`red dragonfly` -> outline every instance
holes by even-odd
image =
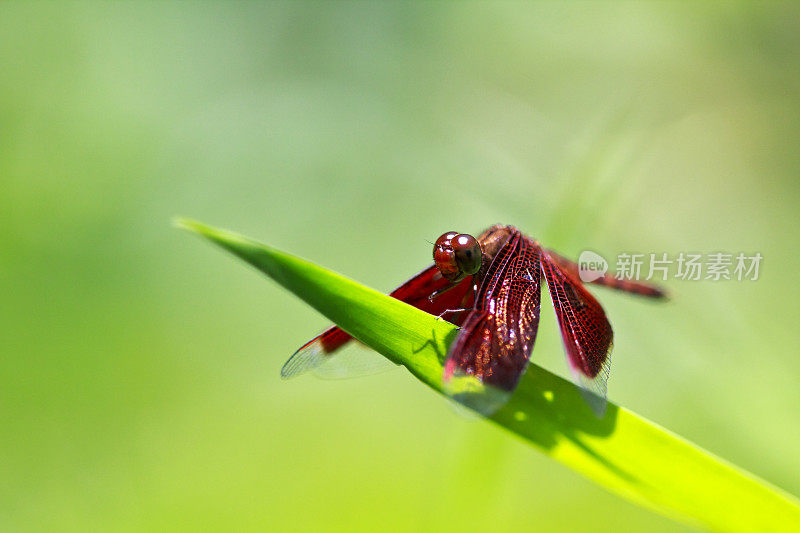
[[[390,295],[431,314],[450,317],[449,321],[461,328],[449,351],[442,376],[445,388],[454,398],[488,416],[506,402],[527,367],[538,330],[542,277],[546,280],[559,324],[570,369],[589,404],[599,415],[604,412],[613,336],[612,328],[600,304],[583,286],[577,264],[542,246],[512,226],[494,225],[477,237],[449,231],[438,238],[433,249],[434,264],[392,291]],[[286,378],[302,373],[327,360],[352,338],[338,327],[331,327],[300,348],[283,366],[281,376]],[[610,274],[604,274],[591,282],[651,298],[664,298],[665,292],[649,284],[617,279]]]

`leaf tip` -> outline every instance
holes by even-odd
[[[180,216],[174,216],[171,221],[173,227],[190,231],[200,233],[202,232],[203,224],[195,220],[188,218]]]

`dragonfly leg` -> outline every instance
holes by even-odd
[[[460,308],[458,309],[447,309],[443,311],[438,315],[437,314],[437,319],[442,320],[445,314],[453,314],[461,312],[466,311],[472,310],[474,308]]]

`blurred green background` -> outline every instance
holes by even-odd
[[[401,370],[349,381],[279,380],[279,367],[295,348],[327,324],[324,318],[252,270],[169,224],[178,213],[247,234],[381,289],[390,289],[430,262],[430,242],[446,230],[477,232],[493,222],[512,223],[569,256],[588,248],[612,258],[620,252],[759,252],[765,257],[758,282],[668,282],[674,298],[664,306],[597,289],[617,332],[609,397],[796,494],[800,494],[800,362],[797,337],[800,136],[800,11],[796,4],[441,4],[8,4],[0,6],[0,525],[3,531],[273,530],[403,531],[436,530],[682,531],[683,527],[606,492],[489,424],[461,417],[443,400]],[[553,311],[546,305],[534,361],[562,375],[567,374]]]

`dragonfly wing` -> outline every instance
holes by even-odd
[[[584,392],[584,397],[595,412],[599,415],[604,414],[606,403],[607,383],[610,367],[610,356],[613,346],[613,330],[601,306],[574,275],[560,267],[559,263],[552,258],[549,251],[542,251],[543,255],[541,267],[549,288],[562,336],[569,365],[574,378]]]
[[[348,343],[336,352],[335,356],[330,356],[312,370],[314,376],[321,379],[332,380],[347,379],[375,375],[396,368],[398,365],[357,341]]]
[[[527,367],[536,337],[540,312],[541,278],[539,247],[516,230],[498,252],[486,273],[475,297],[475,309],[467,318],[450,350],[443,374],[445,389],[453,398],[485,415],[490,415],[506,402]]]
[[[605,272],[596,277],[592,276],[591,281],[587,280],[587,282],[605,286],[617,290],[652,298],[660,299],[668,297],[665,290],[655,285],[642,282],[621,279],[617,279],[613,274]],[[544,251],[549,259],[557,264],[560,269],[569,275],[572,279],[582,280],[580,274],[579,265],[555,252],[549,249]]]
[[[353,338],[344,331],[336,326],[332,326],[316,337],[309,341],[298,349],[284,364],[281,370],[281,377],[287,379],[304,373],[319,366],[330,358],[331,354],[349,342]]]
[[[416,275],[390,293],[391,296],[429,313],[438,315],[446,311],[468,307],[472,304],[472,282],[471,277],[464,279],[456,286],[440,295],[432,301],[428,300],[430,295],[449,286],[450,282],[443,278],[436,266],[432,265]],[[334,359],[333,355],[353,339],[350,335],[336,326],[332,326],[299,348],[283,365],[281,372],[282,378],[290,378],[304,373]],[[364,372],[352,372],[347,369],[357,367],[344,362],[336,369],[330,364],[325,364],[326,371],[319,370],[324,374],[334,373],[338,378],[357,374],[363,375]],[[465,312],[443,317],[458,325],[467,317]]]

